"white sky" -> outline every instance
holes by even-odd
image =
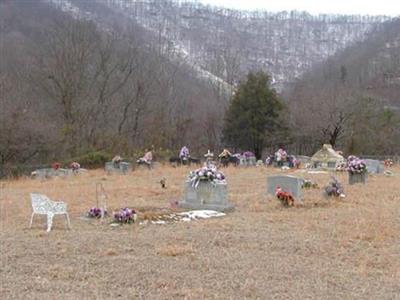
[[[213,5],[248,10],[252,10],[261,9],[274,12],[279,11],[289,11],[293,10],[306,11],[312,14],[326,13],[347,14],[358,14],[363,15],[367,14],[372,15],[383,15],[400,16],[400,0],[197,0],[200,2]]]

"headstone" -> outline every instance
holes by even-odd
[[[384,166],[383,162],[377,161],[379,160],[368,159],[364,159],[365,162],[367,167],[368,173],[379,174],[383,173],[384,171]]]
[[[274,176],[269,176],[267,179],[267,193],[273,195],[275,195],[276,188],[278,187],[282,188],[283,191],[288,192],[296,199],[300,199],[299,200],[303,198],[302,189],[303,179],[301,178],[289,175],[272,175]]]
[[[41,179],[43,179],[55,177],[59,176],[60,177],[64,177],[72,174],[72,171],[68,169],[64,169],[60,168],[56,170],[52,168],[41,168],[43,169],[38,169],[32,172],[31,175],[32,178]]]
[[[311,159],[312,158],[308,156],[296,155],[296,159],[301,162],[302,165],[306,165],[306,164],[310,163]]]
[[[257,161],[256,157],[249,157],[241,156],[240,159],[239,165],[242,166],[248,167],[249,166],[256,166],[257,162]]]
[[[257,167],[263,166],[264,164],[262,160],[258,160],[256,164]]]
[[[112,162],[106,162],[105,167],[105,171],[110,174],[110,173],[114,172],[116,173],[125,174],[129,171],[131,170],[131,164],[126,162],[120,162],[119,164],[115,164]]]
[[[337,161],[341,161],[344,160],[343,156],[342,156],[335,151],[330,144],[324,144],[322,148],[314,154],[311,158],[311,160],[313,167],[317,168],[321,168],[335,170]]]
[[[200,181],[197,188],[193,187],[191,182],[187,181],[185,184],[184,198],[178,205],[183,208],[197,210],[204,210],[227,211],[234,210],[234,206],[228,201],[227,184],[225,183],[212,183],[208,181]]]
[[[366,172],[360,174],[358,173],[350,173],[349,171],[349,184],[351,185],[359,183],[361,183],[365,184],[368,176],[368,173]]]

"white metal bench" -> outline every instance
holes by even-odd
[[[60,215],[65,214],[68,228],[71,228],[70,223],[69,216],[67,212],[67,204],[64,202],[56,202],[51,200],[46,196],[41,194],[31,193],[31,202],[33,211],[30,222],[30,229],[32,226],[33,218],[35,214],[47,215],[47,232],[50,232],[52,225],[54,215]]]

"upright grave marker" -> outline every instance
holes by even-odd
[[[300,200],[303,198],[302,189],[303,179],[301,178],[289,175],[274,175],[267,177],[267,193],[271,195],[275,195],[276,188],[279,187],[284,191],[290,193],[295,199]]]
[[[178,203],[179,207],[196,210],[204,210],[227,211],[233,210],[234,206],[230,203],[229,204],[228,195],[227,184],[225,180],[225,176],[220,172],[217,171],[215,167],[210,164],[191,173],[188,179],[185,183],[183,200]]]
[[[383,162],[377,161],[379,160],[368,159],[364,159],[365,163],[367,167],[368,173],[376,174],[380,174],[384,172],[384,166]]]
[[[113,162],[106,162],[105,167],[105,171],[109,174],[113,172],[123,174],[125,174],[132,169],[131,164],[126,162],[115,163]]]

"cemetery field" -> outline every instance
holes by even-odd
[[[49,179],[45,181],[26,179],[0,182],[0,299],[400,299],[400,167],[391,168],[395,176],[370,175],[367,184],[347,185],[347,173],[338,174],[337,178],[344,184],[346,198],[329,200],[322,197],[322,189],[330,180],[329,174],[309,174],[302,172],[288,172],[317,182],[321,188],[304,191],[304,206],[285,208],[275,199],[266,197],[266,177],[283,171],[263,168],[222,168],[227,178],[230,202],[235,205],[235,211],[219,218],[167,224],[134,224],[117,227],[110,227],[111,218],[104,220],[87,220],[83,217],[89,208],[96,205],[96,183],[101,182],[108,195],[107,206],[109,211],[127,206],[139,210],[139,221],[173,211],[169,204],[180,199],[183,192],[183,183],[190,169],[162,166],[153,170],[136,170],[125,176],[117,175],[107,176],[101,169],[74,177]],[[45,216],[35,216],[32,229],[28,228],[31,212],[29,192],[44,193],[52,199],[68,202],[72,230],[66,230],[63,216],[55,216],[52,232],[47,234]],[[166,178],[167,189],[162,189],[159,182],[162,177]]]

